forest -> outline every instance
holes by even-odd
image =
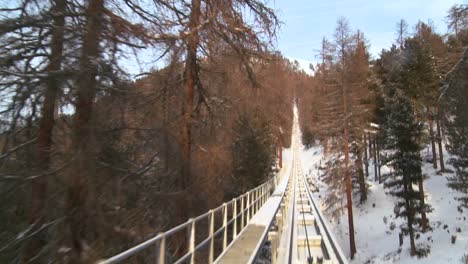
[[[323,201],[325,208],[333,218],[338,218],[347,211],[349,234],[354,234],[353,213],[353,200],[364,205],[368,198],[370,181],[382,184],[387,192],[397,199],[394,210],[396,216],[405,219],[406,223],[401,227],[402,233],[409,235],[411,255],[423,256],[429,253],[423,248],[418,249],[415,242],[416,233],[429,231],[431,226],[426,215],[433,210],[427,199],[427,194],[424,190],[424,181],[429,176],[422,173],[423,163],[430,162],[439,175],[448,175],[448,186],[458,191],[459,211],[468,206],[467,164],[468,92],[468,34],[467,27],[468,11],[466,5],[454,5],[447,13],[447,22],[451,33],[446,35],[438,34],[431,23],[420,21],[411,28],[404,19],[396,23],[396,38],[391,47],[382,50],[377,58],[371,58],[368,48],[369,42],[361,30],[352,31],[348,19],[343,17],[338,19],[332,39],[323,38],[318,55],[321,61],[315,67],[314,75],[309,85],[298,90],[304,146],[309,147],[319,141],[325,157],[321,166],[320,180],[327,185],[327,192]],[[349,237],[351,260],[356,252],[355,239],[353,235]],[[447,168],[443,154],[445,149],[452,155],[448,162],[454,170]],[[432,148],[429,156],[420,155],[427,144]],[[369,179],[369,174],[373,174],[375,179]]]
[[[305,147],[322,146],[325,157],[320,178],[329,188],[323,202],[325,211],[335,217],[347,213],[350,231],[351,260],[356,252],[353,225],[353,203],[365,204],[369,194],[369,181],[379,182],[397,200],[398,216],[406,220],[401,233],[410,237],[411,256],[428,254],[414,243],[417,232],[430,232],[431,226],[426,214],[434,210],[424,197],[422,163],[429,162],[442,175],[449,173],[449,186],[458,192],[460,208],[468,208],[468,6],[459,4],[446,11],[449,34],[438,33],[429,21],[410,26],[403,20],[397,21],[395,42],[375,58],[369,52],[370,42],[361,30],[353,30],[345,17],[338,18],[332,38],[323,37],[318,55],[319,62],[311,67],[313,74],[307,74],[297,61],[287,59],[275,45],[283,25],[276,10],[263,0],[153,0],[21,0],[0,4],[0,263],[90,263],[111,256],[221,204],[263,183],[281,169],[279,158],[284,148],[290,148],[294,103],[299,109],[303,143]],[[152,61],[151,69],[132,74],[126,64],[130,61],[140,62],[141,56]],[[169,241],[176,254],[186,246],[179,241]],[[424,157],[419,154],[426,144],[431,145],[431,156]],[[443,148],[450,153],[449,165],[444,162]]]

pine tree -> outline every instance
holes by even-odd
[[[337,22],[337,26],[335,32],[335,38],[337,49],[339,65],[338,70],[340,74],[340,83],[342,95],[342,102],[344,118],[343,123],[343,135],[344,157],[344,178],[346,182],[346,190],[349,232],[351,259],[353,259],[356,252],[353,213],[351,191],[352,193],[351,181],[351,177],[349,169],[349,120],[348,115],[350,114],[348,92],[348,83],[346,83],[346,70],[348,66],[348,60],[347,60],[349,48],[352,43],[353,39],[350,33],[348,22],[345,18],[340,18]]]
[[[407,230],[410,236],[411,255],[415,255],[417,251],[414,240],[415,230],[414,225],[418,222],[421,212],[427,212],[430,208],[420,200],[421,190],[413,188],[421,181],[423,176],[421,171],[422,159],[420,155],[420,151],[422,147],[420,140],[423,134],[423,125],[417,121],[414,108],[409,98],[403,95],[401,91],[397,91],[394,97],[388,99],[386,107],[389,114],[387,118],[387,131],[388,135],[387,142],[387,148],[392,151],[387,158],[386,163],[392,169],[387,178],[384,186],[389,189],[390,194],[398,198],[396,205],[399,209],[396,216],[406,218],[408,224],[402,229]]]
[[[429,122],[429,135],[430,135],[433,157],[433,167],[437,168],[437,158],[435,144],[435,140],[433,128],[433,116],[431,113],[436,104],[435,99],[438,94],[438,82],[436,72],[434,66],[434,62],[433,51],[428,43],[433,35],[431,28],[423,23],[419,23],[417,27],[418,31],[416,36],[406,41],[404,51],[403,49],[404,59],[400,71],[401,79],[396,82],[396,86],[403,90],[408,97],[418,103],[421,107],[413,109],[420,114],[426,112],[428,118],[423,120]],[[423,186],[423,176],[418,184],[421,191],[420,196],[421,204],[425,203]],[[425,211],[421,211],[422,222],[420,223],[425,230],[428,222]]]
[[[239,118],[234,128],[234,141],[231,149],[233,157],[233,174],[239,186],[238,191],[244,192],[264,182],[272,172],[275,161],[275,152],[274,145],[275,141],[268,121],[263,115],[256,111],[254,114],[243,113]]]
[[[442,98],[447,117],[445,121],[446,125],[446,133],[448,141],[448,150],[453,156],[450,161],[456,170],[456,175],[449,179],[449,186],[465,194],[459,199],[465,207],[468,207],[468,107],[465,100],[468,96],[468,90],[466,89],[468,85],[468,80],[466,72],[468,71],[468,49],[466,49],[463,57],[447,77],[447,86]]]
[[[456,39],[459,35],[461,31],[465,30],[465,32],[468,28],[468,6],[466,5],[461,4],[459,5],[455,4],[449,9],[448,14],[446,18],[448,22],[448,28],[453,31],[454,31]]]

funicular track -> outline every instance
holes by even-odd
[[[218,263],[222,264],[253,263],[325,263],[347,263],[347,260],[329,229],[313,197],[308,179],[303,175],[300,154],[301,146],[297,109],[295,107],[291,146],[292,158],[280,172],[266,182],[242,195],[184,223],[158,235],[115,256],[98,263],[143,263],[137,259],[143,259],[145,263]],[[176,259],[166,243],[176,236],[180,237],[185,235],[188,246],[186,252]],[[202,238],[197,231],[201,229],[208,230]]]

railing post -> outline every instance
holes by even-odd
[[[262,189],[263,191],[263,187],[262,185],[259,189],[259,206],[258,210],[262,207],[263,203],[263,197],[262,192],[263,194]]]
[[[263,192],[263,188],[259,188],[259,206],[257,211],[260,210],[261,206],[262,208],[263,203],[262,198],[263,200],[263,194],[262,196]]]
[[[256,192],[255,188],[252,192],[252,199],[253,197],[251,204],[252,209],[251,212],[251,218],[255,215],[255,211],[256,207],[255,209],[256,202],[255,204],[256,198]]]
[[[233,238],[234,240],[237,236],[237,198],[234,198],[233,201],[233,221],[234,219],[233,224],[234,224],[233,229]]]
[[[259,189],[260,201],[260,205],[259,209],[262,207],[263,203],[263,197],[264,199],[263,192],[264,194],[263,190],[264,186],[261,186],[263,187]]]
[[[250,219],[250,203],[251,205],[250,198],[250,192],[251,191],[247,192],[247,217],[246,224],[248,224]]]
[[[188,220],[191,222],[190,227],[189,247],[189,252],[191,253],[190,262],[192,264],[196,263],[195,262],[195,221],[192,219]]]
[[[255,212],[257,213],[259,209],[260,201],[260,188],[257,188],[256,193],[256,208]]]
[[[214,212],[215,211],[211,210],[209,212],[209,236],[210,240],[209,251],[209,263],[213,263],[214,257],[214,218]]]
[[[264,191],[263,191],[265,186],[263,186],[265,185],[261,186],[260,191],[260,208],[261,208],[264,202]]]
[[[227,245],[227,230],[228,232],[227,223],[227,216],[228,212],[227,209],[227,205],[225,202],[223,205],[223,225],[224,229],[223,241],[223,252],[226,249]]]
[[[258,194],[258,189],[255,189],[254,192],[253,208],[253,212],[252,217],[256,214],[257,210],[257,206]]]
[[[244,200],[245,196],[246,195],[242,195],[241,198],[241,231],[244,227],[244,210],[245,212],[244,208],[245,209],[244,203],[245,199]]]
[[[257,213],[259,209],[259,202],[260,198],[259,200],[260,194],[260,188],[257,188],[256,193],[256,208],[255,212]]]
[[[160,264],[165,264],[165,260],[166,246],[166,238],[164,235],[161,239],[161,241],[159,243],[159,251],[157,263]]]
[[[268,198],[267,193],[267,188],[268,186],[266,185],[264,186],[263,187],[262,192],[263,200],[263,204],[265,204]]]

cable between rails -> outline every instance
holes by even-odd
[[[300,192],[300,196],[302,212],[302,217],[304,229],[305,231],[306,241],[308,253],[309,257],[308,255],[307,262],[310,264],[312,264],[313,260],[312,255],[311,257],[310,245],[308,235],[307,227],[305,219],[304,203],[302,202],[303,198],[303,196],[302,192]],[[296,171],[296,177],[297,175],[297,169]],[[304,181],[303,184],[305,184]]]

